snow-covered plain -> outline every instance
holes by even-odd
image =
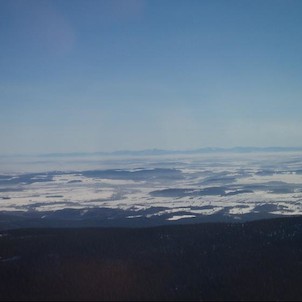
[[[218,214],[241,219],[242,215],[263,213],[273,215],[302,215],[302,154],[292,152],[288,153],[277,152],[271,153],[215,154],[141,157],[115,158],[74,158],[66,160],[59,158],[38,159],[30,158],[14,160],[6,158],[0,160],[3,164],[0,169],[0,211],[4,213],[17,211],[32,212],[53,212],[64,209],[114,209],[125,210],[125,218],[151,217],[162,216],[168,221]]]

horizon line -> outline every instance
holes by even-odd
[[[105,156],[132,155],[152,155],[185,154],[212,153],[229,152],[240,153],[259,152],[264,151],[268,152],[297,151],[302,151],[302,147],[291,147],[271,146],[267,147],[239,146],[233,147],[205,147],[190,149],[167,149],[153,148],[145,149],[127,150],[123,149],[111,151],[80,151],[72,152],[68,151],[64,152],[41,152],[35,153],[31,152],[25,153],[1,154],[0,153],[0,157],[30,157],[34,156],[41,157],[54,156],[52,157],[69,156],[84,156],[101,155]]]

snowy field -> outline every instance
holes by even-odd
[[[255,153],[186,155],[142,157],[108,158],[87,157],[59,158],[8,157],[0,159],[0,213],[16,212],[49,213],[65,209],[79,209],[82,216],[94,209],[116,209],[124,211],[126,219],[162,217],[167,221],[177,221],[218,214],[239,220],[246,215],[252,214],[275,215],[302,215],[302,155],[298,153],[274,152],[276,153]]]

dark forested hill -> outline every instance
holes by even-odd
[[[44,229],[21,229],[2,232],[0,236],[0,300],[159,300],[302,300],[302,217],[293,217],[244,223],[217,223],[171,226],[135,229],[120,228]]]

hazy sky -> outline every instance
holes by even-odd
[[[240,146],[302,146],[302,1],[228,0],[223,1],[155,0],[149,1],[123,0],[117,1],[61,0],[54,1],[0,0],[0,153],[104,151],[129,149],[133,150],[150,148],[187,149],[211,146],[223,147]]]

